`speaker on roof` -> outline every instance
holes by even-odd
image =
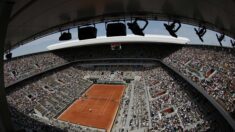
[[[84,27],[79,27],[78,30],[78,36],[79,40],[82,40],[96,38],[97,36],[97,30],[95,26],[88,26]]]
[[[118,36],[126,36],[126,25],[124,23],[118,22],[112,22],[110,23],[106,23],[106,33],[107,37]]]

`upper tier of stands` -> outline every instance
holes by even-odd
[[[213,47],[184,47],[167,57],[163,59],[163,61],[179,70],[182,73],[200,86],[220,104],[228,111],[234,114],[235,110],[235,54],[234,49],[225,49]]]
[[[50,52],[46,52],[39,54],[35,54],[18,57],[8,61],[5,61],[4,66],[4,79],[6,87],[14,83],[15,82],[30,76],[41,72],[59,65],[65,64],[65,63],[82,59],[108,58],[158,58],[162,58],[181,47],[180,45],[176,46],[171,46],[167,44],[165,45],[160,45],[156,46],[156,44],[125,44],[122,46],[122,50],[114,51],[110,50],[110,45],[104,45],[88,46],[77,48],[66,49],[58,50]]]

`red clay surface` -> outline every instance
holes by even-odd
[[[84,93],[83,97],[82,97],[77,100],[58,117],[59,120],[61,120],[73,123],[96,128],[105,129],[108,131],[110,131],[116,115],[120,102],[122,96],[125,89],[125,85],[114,85],[98,84],[94,84]]]

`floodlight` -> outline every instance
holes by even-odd
[[[148,21],[144,19],[136,18],[134,22],[127,23],[128,27],[132,32],[133,34],[142,36],[146,35],[143,33],[143,30],[147,27],[148,23]],[[145,25],[141,28],[137,22],[139,21],[144,21],[145,23]]]
[[[61,36],[59,37],[59,41],[64,41],[73,39],[72,38],[72,36],[70,32],[69,33],[69,29],[68,32],[61,32]]]
[[[173,21],[171,24],[167,23],[169,24],[164,23],[164,25],[166,29],[169,33],[170,35],[177,38],[178,36],[177,37],[176,32],[180,29],[181,25],[180,21],[177,20]],[[176,24],[178,24],[178,26],[176,29]]]
[[[124,23],[120,22],[108,22],[110,23],[105,23],[106,29],[106,33],[107,37],[118,36],[126,36],[127,32],[126,34],[126,25]]]
[[[78,36],[79,40],[82,40],[96,38],[97,36],[97,29],[94,24],[94,26],[89,25],[91,26],[79,27],[78,30]]]

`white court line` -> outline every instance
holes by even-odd
[[[105,105],[101,107],[103,108],[104,106],[104,110],[101,112],[103,113],[99,115],[104,115],[104,113],[106,110],[109,103],[110,103],[113,96],[115,92],[114,90],[110,96],[109,97],[107,101],[106,99]]]

